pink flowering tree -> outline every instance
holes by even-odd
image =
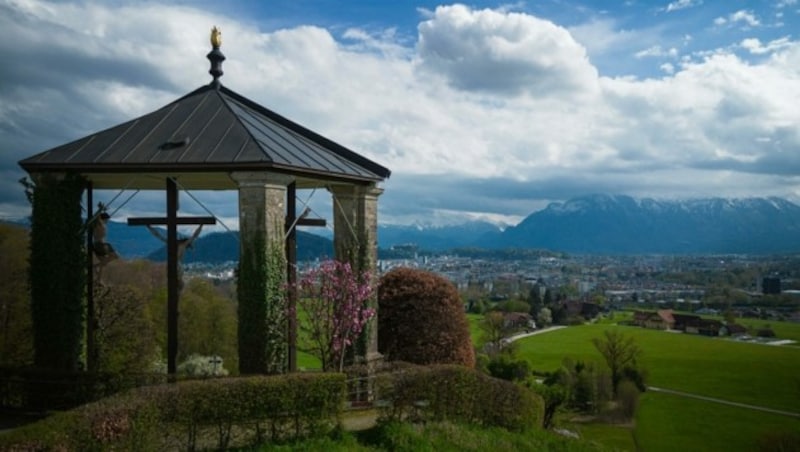
[[[335,370],[339,371],[343,370],[346,353],[349,347],[353,346],[369,320],[377,313],[366,305],[373,292],[369,283],[370,275],[366,273],[359,275],[354,272],[349,263],[333,260],[329,260],[304,275],[298,283],[298,306],[304,312],[299,316],[299,327],[305,333],[306,351],[319,358],[325,371]]]

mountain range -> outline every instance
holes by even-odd
[[[379,247],[388,250],[395,246],[413,244],[420,250],[439,251],[461,248],[502,249],[512,248],[548,250],[576,254],[767,254],[800,252],[800,206],[782,198],[708,199],[669,201],[646,198],[638,199],[621,195],[590,195],[550,204],[545,208],[531,214],[518,224],[504,229],[487,222],[474,222],[440,227],[380,225],[378,231]],[[128,258],[145,258],[158,261],[165,260],[165,250],[162,242],[154,237],[143,227],[133,227],[111,221],[109,227],[108,238],[121,256]],[[201,236],[186,254],[185,261],[215,263],[238,260],[239,241],[237,231],[211,233]],[[333,256],[332,239],[303,231],[298,231],[298,259],[302,261]]]
[[[501,247],[544,248],[572,253],[591,254],[709,254],[724,253],[761,254],[800,252],[800,206],[781,198],[762,198],[728,199],[716,198],[679,201],[661,201],[647,198],[639,199],[616,195],[591,195],[573,199],[563,203],[553,203],[543,210],[533,213],[517,225],[507,229],[498,235],[485,237],[486,247]]]
[[[759,198],[729,199],[717,198],[674,201],[657,200],[649,198],[637,199],[628,196],[597,194],[574,198],[568,201],[551,203],[546,208],[531,214],[518,224],[504,229],[485,223],[475,223],[439,228],[401,227],[383,227],[379,229],[380,246],[386,247],[412,242],[423,248],[438,249],[425,242],[436,241],[438,237],[447,237],[445,248],[464,246],[490,249],[511,248],[544,249],[577,254],[762,254],[800,252],[800,206],[781,198]]]

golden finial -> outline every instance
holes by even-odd
[[[220,47],[222,42],[221,32],[215,25],[212,29],[210,39],[211,46],[215,48],[219,48]]]

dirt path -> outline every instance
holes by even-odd
[[[775,409],[753,405],[736,402],[720,399],[694,394],[677,391],[669,389],[647,386],[648,391],[658,392],[707,401],[732,406],[754,410],[775,414],[798,418],[800,418],[800,413],[793,412]]]

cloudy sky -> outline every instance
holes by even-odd
[[[450,4],[427,1],[303,0],[169,2],[0,0],[0,152],[0,218],[22,217],[29,211],[19,181],[24,175],[18,160],[149,112],[209,82],[207,54],[209,29],[216,24],[223,31],[224,85],[392,169],[380,202],[381,223],[441,223],[480,218],[511,224],[552,202],[595,192],[670,199],[709,197],[779,196],[800,202],[800,4],[799,0],[731,1],[693,0],[620,2],[551,0],[510,3],[491,1]],[[236,228],[236,193],[195,193],[201,204]],[[119,211],[120,216],[163,212],[163,192],[139,193]],[[320,216],[328,216],[329,194],[314,193],[311,199]],[[203,208],[192,200],[181,205],[185,212],[204,214]],[[119,208],[127,193],[115,200]]]

